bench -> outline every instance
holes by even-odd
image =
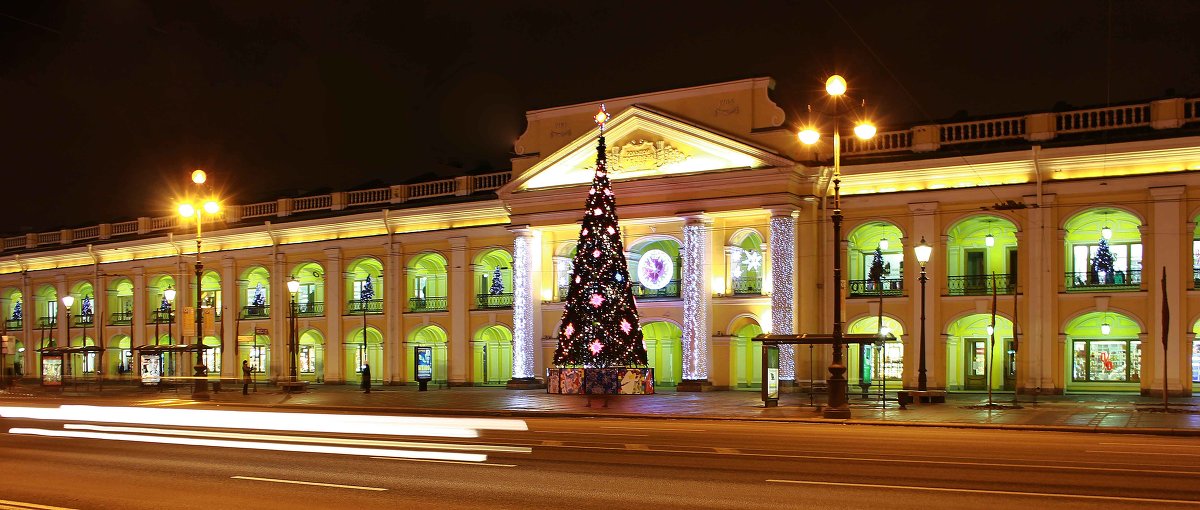
[[[900,404],[901,408],[905,408],[908,404],[922,404],[945,403],[946,396],[946,392],[941,390],[929,390],[925,391],[913,390],[906,390],[897,392],[897,398]]]

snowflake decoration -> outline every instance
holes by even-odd
[[[598,207],[594,209],[593,214],[593,215],[597,216],[601,216],[603,213],[603,211]]]
[[[621,319],[620,328],[624,333],[629,334],[632,329],[632,325],[625,319]]]
[[[753,270],[757,269],[761,266],[762,258],[762,254],[755,252],[749,252],[746,256],[746,265],[748,269]]]
[[[612,226],[608,226],[606,230],[609,235],[611,235],[615,234],[615,230]]]
[[[589,349],[593,355],[598,355],[602,351],[604,347],[599,340],[595,340],[589,345]]]
[[[601,252],[599,249],[595,249],[592,253],[593,257],[595,258],[599,258],[601,254]]]
[[[589,301],[589,303],[594,307],[600,307],[604,300],[604,297],[598,293],[593,293]]]
[[[573,325],[573,324],[568,323],[564,329],[563,332],[566,337],[569,337],[574,333],[575,329]]]

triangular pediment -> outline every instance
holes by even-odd
[[[605,137],[607,145],[609,179],[616,180],[640,179],[673,175],[755,168],[791,166],[791,161],[769,151],[641,106],[631,106],[613,117],[606,126]],[[508,192],[584,184],[591,182],[595,163],[598,128],[594,128],[534,165],[506,186]]]

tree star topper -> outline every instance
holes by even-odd
[[[599,127],[602,136],[607,122],[612,117],[607,113],[605,105],[602,103],[600,106],[599,112],[595,115],[594,120]]]

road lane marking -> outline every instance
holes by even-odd
[[[1148,469],[1114,468],[1079,466],[1002,463],[962,462],[927,460],[899,459],[803,455],[772,454],[764,453],[742,453],[730,454],[692,450],[650,449],[649,452],[714,455],[730,455],[777,458],[823,460],[872,462],[906,464],[923,464],[965,466],[975,466],[1021,468],[1025,469],[1034,468],[1052,470],[1095,471],[1106,472],[1163,474],[1180,475],[1195,477],[1200,477],[1200,471],[1158,470]],[[616,447],[569,445],[560,448],[573,449],[588,449],[618,451],[629,451],[623,447]]]
[[[599,428],[606,429],[633,430],[665,431],[668,432],[705,432],[705,430],[699,429],[690,429],[668,428],[642,427],[611,426],[610,426],[602,426]]]
[[[1107,446],[1123,446],[1146,447],[1159,447],[1182,448],[1200,448],[1200,445],[1167,444],[1134,443],[1101,442],[1100,445]]]
[[[68,508],[30,503],[5,500],[0,500],[0,509],[6,509],[25,510],[29,509],[42,510],[73,510]]]
[[[394,457],[370,457],[374,459],[419,462],[445,463],[452,464],[460,464],[476,466],[505,467],[517,467],[517,465],[509,464],[491,463],[481,462],[483,463],[441,460],[425,459],[396,458]]]
[[[1154,452],[1130,451],[1117,451],[1095,450],[1089,450],[1084,453],[1095,453],[1118,454],[1128,454],[1149,455],[1172,456],[1177,456],[1200,457],[1200,454],[1194,453],[1176,453]]]
[[[1177,504],[1200,505],[1200,501],[1126,497],[1116,496],[1106,496],[1075,494],[1028,492],[976,489],[891,485],[793,480],[769,479],[765,482],[790,484],[851,487],[941,492],[967,493],[1042,497],[1114,501],[1145,503],[1158,503]]]
[[[387,491],[388,489],[384,488],[360,486],[336,484],[302,481],[266,478],[239,476],[232,476],[231,479],[235,479],[279,483],[327,487],[372,491]]]
[[[528,447],[459,443],[437,443],[356,439],[264,434],[259,434],[150,428],[140,427],[121,427],[75,424],[64,424],[64,429],[81,430],[90,430],[102,432],[121,432],[139,434],[153,434],[175,436],[213,437],[217,438],[259,440],[352,445],[361,446],[410,447],[449,450],[485,451],[511,453],[531,453],[533,449]]]
[[[487,456],[482,454],[405,450],[393,450],[377,448],[359,448],[250,441],[240,441],[157,436],[145,436],[109,433],[23,428],[11,428],[9,434],[109,440],[194,446],[202,446],[309,453],[321,453],[347,455],[416,458],[478,462],[487,461]]]

